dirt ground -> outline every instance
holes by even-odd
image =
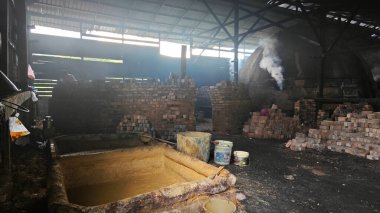
[[[345,154],[336,153],[328,151],[322,152],[312,150],[301,152],[295,152],[288,149],[284,148],[284,141],[264,140],[251,140],[245,137],[239,136],[214,135],[214,139],[222,139],[234,141],[234,150],[241,150],[250,152],[250,165],[246,167],[242,167],[231,165],[227,167],[231,172],[237,176],[237,187],[248,197],[244,202],[248,212],[361,212],[380,212],[380,161],[372,161]]]
[[[322,153],[312,150],[301,152],[295,152],[284,148],[284,141],[264,140],[253,140],[240,136],[214,135],[213,139],[222,139],[234,141],[234,150],[241,150],[250,152],[250,165],[246,167],[230,165],[226,168],[237,176],[237,187],[248,197],[243,202],[248,212],[373,212],[380,212],[380,161],[372,161],[352,156],[327,151]],[[47,208],[46,193],[46,158],[46,153],[33,146],[13,148],[13,173],[14,183],[12,200],[8,205],[0,206],[0,212],[46,212]]]
[[[13,184],[10,201],[5,203],[0,203],[0,212],[47,212],[46,186],[47,168],[47,152],[39,149],[36,144],[29,144],[25,146],[18,146],[13,143],[11,148],[12,152],[12,174]]]

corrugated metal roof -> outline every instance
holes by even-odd
[[[82,33],[89,29],[95,29],[118,33],[125,32],[141,36],[151,36],[165,38],[170,38],[176,40],[188,40],[193,39],[193,45],[198,46],[208,43],[217,30],[221,31],[215,37],[215,39],[226,45],[232,45],[232,41],[224,39],[229,36],[222,30],[219,29],[219,25],[202,0],[29,0],[27,6],[30,17],[30,24],[54,27],[70,30],[79,31],[82,25]],[[259,10],[267,6],[268,1],[262,0],[238,0],[243,7],[239,12],[241,17],[246,17],[239,22],[240,29],[239,33],[243,33],[251,28],[253,23],[259,18],[248,14]],[[258,43],[258,39],[267,37],[281,29],[277,27],[267,27],[268,21],[262,20],[257,24],[256,28],[266,28],[261,32],[254,35],[246,36],[245,43],[246,48],[255,48]],[[234,6],[233,1],[225,0],[207,0],[213,11],[220,21],[225,20]],[[276,7],[276,10],[270,10],[265,12],[265,17],[274,22],[280,21],[293,15],[300,8],[290,5],[282,8]],[[366,7],[364,11],[370,11],[370,14],[365,15],[361,14],[354,17],[363,22],[365,21],[371,24],[378,20],[376,14],[379,10]],[[319,9],[318,1],[308,1],[309,3],[302,1],[304,6],[309,10]],[[331,15],[344,17],[344,12],[348,12],[347,17],[352,8],[343,8],[342,11],[330,11]],[[288,27],[296,24],[296,20],[282,24]],[[233,35],[233,23],[225,27]],[[233,22],[233,12],[227,21],[228,22]],[[269,3],[275,3],[278,1],[272,0]],[[370,16],[374,17],[368,21]]]

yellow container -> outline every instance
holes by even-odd
[[[195,157],[205,162],[208,162],[210,154],[210,147],[211,135],[210,133],[200,132],[193,132],[190,131],[186,132],[182,132],[177,134],[177,150],[190,156]]]

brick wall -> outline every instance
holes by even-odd
[[[175,132],[191,130],[195,130],[195,119],[194,115],[196,88],[192,79],[186,79],[170,80],[164,83],[153,80],[141,81],[131,80],[124,82],[106,82],[102,81],[86,82],[75,82],[61,83],[57,85],[53,92],[53,97],[51,101],[51,110],[56,128],[63,133],[95,133],[155,131],[161,137],[165,139],[174,139]]]
[[[252,102],[249,97],[247,87],[246,89],[243,85],[239,85],[224,81],[223,81],[209,88],[210,99],[211,97],[212,110],[213,130],[217,132],[225,132],[235,134],[241,134],[243,124],[247,119],[252,106]]]

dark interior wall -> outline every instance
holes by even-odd
[[[77,60],[50,58],[33,56],[32,61],[40,60],[47,61],[51,61],[51,63],[39,64],[32,64],[38,78],[49,78],[58,79],[62,76],[64,71],[72,72],[78,79],[104,79],[104,77],[138,77],[167,79],[171,72],[180,74],[180,58],[173,58],[159,55],[159,48],[127,45],[69,38],[31,34],[29,40],[29,53],[52,54],[85,57],[120,59],[124,60],[124,64],[119,64],[95,62],[88,62]],[[198,86],[213,85],[220,81],[229,79],[229,60],[222,58],[201,57],[193,56],[188,62],[188,73],[195,81]]]
[[[277,41],[276,49],[281,60],[281,64],[283,68],[284,84],[284,89],[286,90],[294,86],[294,80],[305,80],[306,87],[317,87],[321,68],[321,49],[318,44],[313,43],[289,33],[282,31],[274,37]],[[367,68],[360,59],[361,52],[355,53],[349,51],[343,42],[335,45],[334,52],[340,52],[340,54],[331,54],[327,55],[326,59],[324,76],[326,88],[333,87],[339,88],[343,81],[346,84],[354,83],[358,85],[361,97],[370,97],[367,86],[367,85],[372,79],[372,74],[368,75]],[[266,82],[271,79],[273,80],[266,71],[257,66],[251,66],[256,68],[252,71],[258,77],[254,78],[257,83]],[[334,38],[334,34],[332,31],[328,36]],[[266,84],[266,86],[271,85],[276,88],[275,84]],[[260,63],[260,59],[258,59],[256,63]],[[329,94],[324,94],[328,97],[329,97]],[[261,51],[258,47],[257,51]]]
[[[376,65],[375,61],[379,61],[378,56],[375,60],[371,60],[366,47],[371,50],[370,52],[377,52],[379,48],[369,48],[368,47],[375,47],[379,45],[379,40],[370,36],[373,32],[361,27],[355,26],[351,26],[347,28],[341,24],[329,22],[324,26],[322,36],[325,41],[324,47],[331,50],[326,55],[325,78],[327,83],[339,79],[342,81],[355,81],[365,90],[366,84],[373,84],[372,79],[373,77],[371,71]],[[300,36],[283,31],[278,34],[281,44],[279,50],[287,69],[286,71],[289,76],[297,76],[296,73],[299,73],[299,68],[303,69],[301,73],[306,78],[317,79],[320,68],[321,52],[321,48],[315,35],[313,35],[311,28],[305,24],[298,24],[291,29],[299,34]],[[295,66],[295,54],[299,52],[299,62],[300,66]],[[362,96],[369,96],[364,92]]]
[[[283,85],[283,90],[280,90],[275,81],[266,70],[262,69],[259,65],[263,55],[263,46],[258,47],[255,52],[248,60],[246,69],[242,68],[239,81],[248,85],[250,96],[253,100],[255,110],[259,110],[264,106],[271,106],[273,103],[278,105],[285,111],[290,112],[293,108],[294,101],[304,98],[308,98],[313,99],[318,97],[318,81],[320,76],[321,64],[321,48],[311,30],[309,26],[297,26],[293,29],[298,35],[285,31],[281,31],[272,38],[278,56],[281,60],[284,80]],[[380,69],[377,68],[379,58],[375,51],[371,51],[371,53],[355,50],[355,47],[367,47],[373,44],[379,43],[379,41],[373,41],[364,35],[357,35],[354,31],[359,29],[348,29],[327,56],[326,59],[324,75],[324,98],[340,98],[347,97],[372,98],[379,97],[379,88],[373,78],[373,73]],[[328,25],[325,30],[327,48],[329,48],[340,34],[341,26]],[[346,90],[341,88],[343,82],[345,86]],[[349,90],[353,91],[350,96]],[[272,45],[268,45],[271,49]],[[268,44],[268,42],[261,43]]]
[[[318,45],[310,43],[291,34],[282,31],[278,36],[279,43],[278,48],[279,54],[282,60],[282,63],[285,69],[285,76],[289,78],[312,79],[317,80],[320,71],[321,49]],[[325,78],[328,79],[360,79],[360,77],[363,72],[363,66],[355,55],[349,52],[343,44],[337,44],[334,49],[334,51],[347,51],[347,53],[330,55],[327,56]],[[335,36],[332,32],[330,38]]]
[[[149,132],[154,130],[158,134],[165,139],[173,139],[177,131],[195,130],[195,119],[194,114],[196,89],[194,83],[191,79],[181,79],[181,81],[170,80],[165,82],[132,80],[124,82],[114,81],[109,82],[101,81],[97,81],[59,82],[53,91],[53,96],[50,102],[50,112],[54,119],[56,130],[61,133],[67,134],[80,133]]]

